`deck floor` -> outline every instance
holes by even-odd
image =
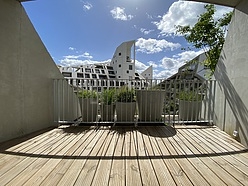
[[[62,127],[54,129],[41,133],[17,139],[1,144],[0,149],[0,185],[11,185],[15,186],[26,185],[42,185],[46,186],[51,185],[102,185],[128,185],[132,186],[141,185],[166,185],[170,186],[175,185],[229,185],[248,185],[248,152],[246,148],[216,127],[192,126],[180,126],[174,128],[169,126],[140,126],[136,128],[132,127]]]

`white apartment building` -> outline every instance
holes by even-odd
[[[139,87],[143,88],[146,79],[152,79],[152,65],[142,73],[138,73],[135,69],[135,40],[124,42],[117,47],[112,59],[109,63],[101,63],[87,65],[77,66],[68,66],[66,67],[58,66],[60,71],[63,75],[68,80],[70,84],[86,89],[91,89],[96,90],[100,92],[104,88],[111,86],[119,86],[126,85]]]

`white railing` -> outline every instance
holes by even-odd
[[[54,79],[54,121],[60,124],[66,124],[70,123],[95,125],[108,123],[115,124],[121,123],[124,124],[133,124],[137,125],[142,124],[163,123],[167,124],[184,123],[212,123],[214,115],[214,106],[216,83],[215,81],[181,80],[130,80],[82,79]]]

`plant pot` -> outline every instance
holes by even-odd
[[[115,110],[115,106],[114,104],[108,105],[102,104],[101,107],[101,120],[104,121],[114,121]]]
[[[161,121],[163,108],[165,96],[165,91],[159,90],[138,90],[137,93],[137,99],[138,111],[139,119],[140,121],[151,122],[156,122]]]
[[[97,121],[98,106],[98,102],[97,98],[83,98],[85,99],[79,98],[80,105],[81,107],[82,117],[82,121],[85,122],[93,122]]]
[[[116,107],[117,121],[122,122],[130,122],[134,121],[135,110],[136,108],[136,102],[116,102]]]
[[[195,121],[199,120],[202,106],[202,101],[193,101],[179,100],[179,119],[185,121]]]

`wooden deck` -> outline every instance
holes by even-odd
[[[174,128],[167,126],[160,126],[150,127],[144,126],[142,127],[117,127],[113,128],[105,127],[63,127],[54,129],[41,133],[17,139],[1,144],[0,149],[0,185],[11,185],[15,186],[26,185],[42,185],[46,186],[51,185],[102,185],[128,185],[132,186],[141,185],[185,185],[229,185],[248,185],[248,150],[225,133],[215,127],[191,126],[177,126]]]

